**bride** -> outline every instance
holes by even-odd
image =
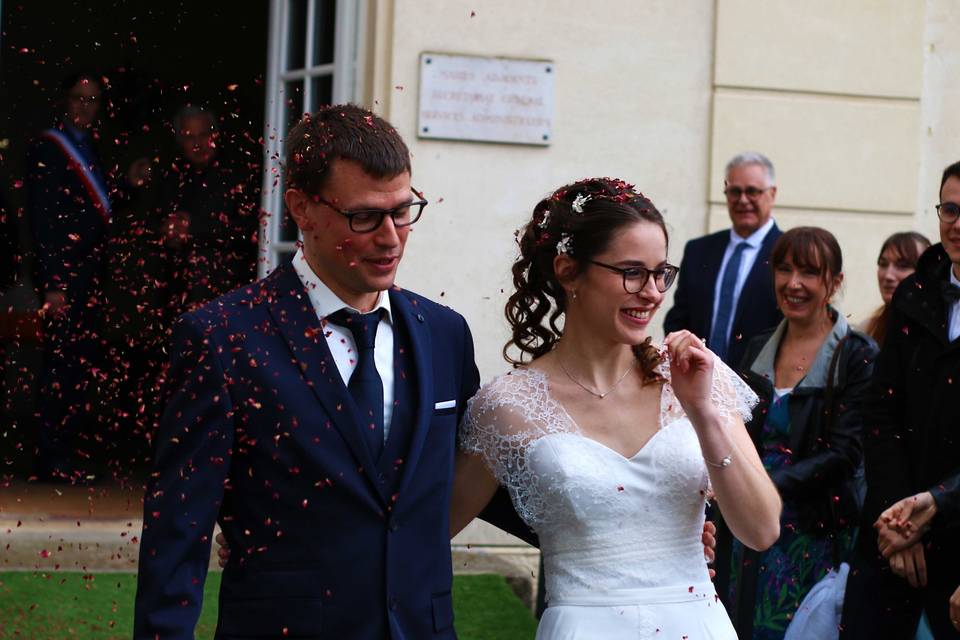
[[[488,503],[500,483],[508,489],[517,513],[538,534],[543,555],[548,606],[538,629],[537,639],[737,638],[709,578],[701,540],[705,501],[714,494],[727,525],[746,546],[762,551],[778,538],[780,502],[743,424],[756,400],[755,394],[693,335],[684,331],[667,335],[662,351],[651,344],[647,329],[679,269],[667,263],[667,231],[661,214],[647,198],[622,181],[604,178],[586,180],[561,188],[539,203],[519,236],[520,256],[513,268],[515,290],[505,309],[513,334],[504,351],[520,350],[514,369],[492,380],[472,399],[462,422],[451,509],[451,535],[459,531]]]

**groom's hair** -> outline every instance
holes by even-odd
[[[391,124],[368,110],[353,104],[325,106],[311,114],[306,114],[289,132],[286,142],[286,187],[298,189],[310,195],[318,196],[326,183],[332,162],[337,159],[354,161],[360,164],[364,172],[376,178],[392,178],[405,172],[411,172],[410,153],[402,138]]]

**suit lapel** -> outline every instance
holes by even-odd
[[[432,342],[424,314],[401,291],[394,289],[389,292],[392,312],[401,315],[404,323],[408,329],[409,346],[414,364],[413,394],[416,398],[416,405],[412,414],[414,416],[406,459],[397,493],[402,496],[404,489],[408,486],[415,471],[430,424],[433,398]]]
[[[707,337],[711,335],[715,300],[716,283],[729,239],[729,234],[716,234],[716,241],[708,244],[706,254],[704,258],[704,277],[703,281],[705,304],[699,308],[705,309],[705,317],[703,321],[703,332],[702,336]]]
[[[294,269],[288,262],[276,269],[267,281],[272,284],[274,300],[267,306],[279,333],[285,340],[307,383],[323,407],[327,415],[346,443],[384,503],[388,501],[386,490],[376,480],[376,466],[371,454],[358,429],[360,422],[353,400],[343,382],[332,356],[315,310],[310,301],[308,295]]]

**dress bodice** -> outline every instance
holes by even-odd
[[[461,428],[460,448],[480,454],[509,493],[520,516],[539,536],[544,562],[548,602],[613,603],[620,599],[632,602],[677,586],[710,584],[701,541],[705,501],[710,490],[708,474],[693,425],[687,419],[670,386],[668,367],[660,366],[665,379],[660,397],[659,428],[638,452],[629,458],[586,436],[550,393],[548,376],[533,368],[519,368],[492,380],[471,400]],[[716,360],[712,398],[726,420],[748,417],[757,396],[727,367]]]

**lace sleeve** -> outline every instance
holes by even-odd
[[[548,399],[545,377],[520,369],[496,378],[482,388],[469,402],[458,432],[458,446],[464,452],[480,455],[501,485],[508,489],[515,508],[522,519],[531,526],[542,519],[544,495],[540,488],[543,483],[529,463],[528,452],[531,444],[547,433],[562,430],[561,421]]]
[[[744,422],[748,422],[752,416],[752,410],[759,403],[759,398],[746,382],[718,357],[715,360],[711,396],[712,402],[720,411],[721,415],[726,422],[731,416],[738,415]]]
[[[751,419],[753,408],[758,404],[759,399],[755,392],[727,365],[720,358],[715,357],[711,394],[711,401],[717,407],[724,422],[728,422],[732,416],[737,415],[746,423]],[[664,362],[656,369],[667,381],[667,388],[661,410],[663,415],[662,424],[681,418],[685,415],[673,392],[670,382],[670,370],[668,362]]]

